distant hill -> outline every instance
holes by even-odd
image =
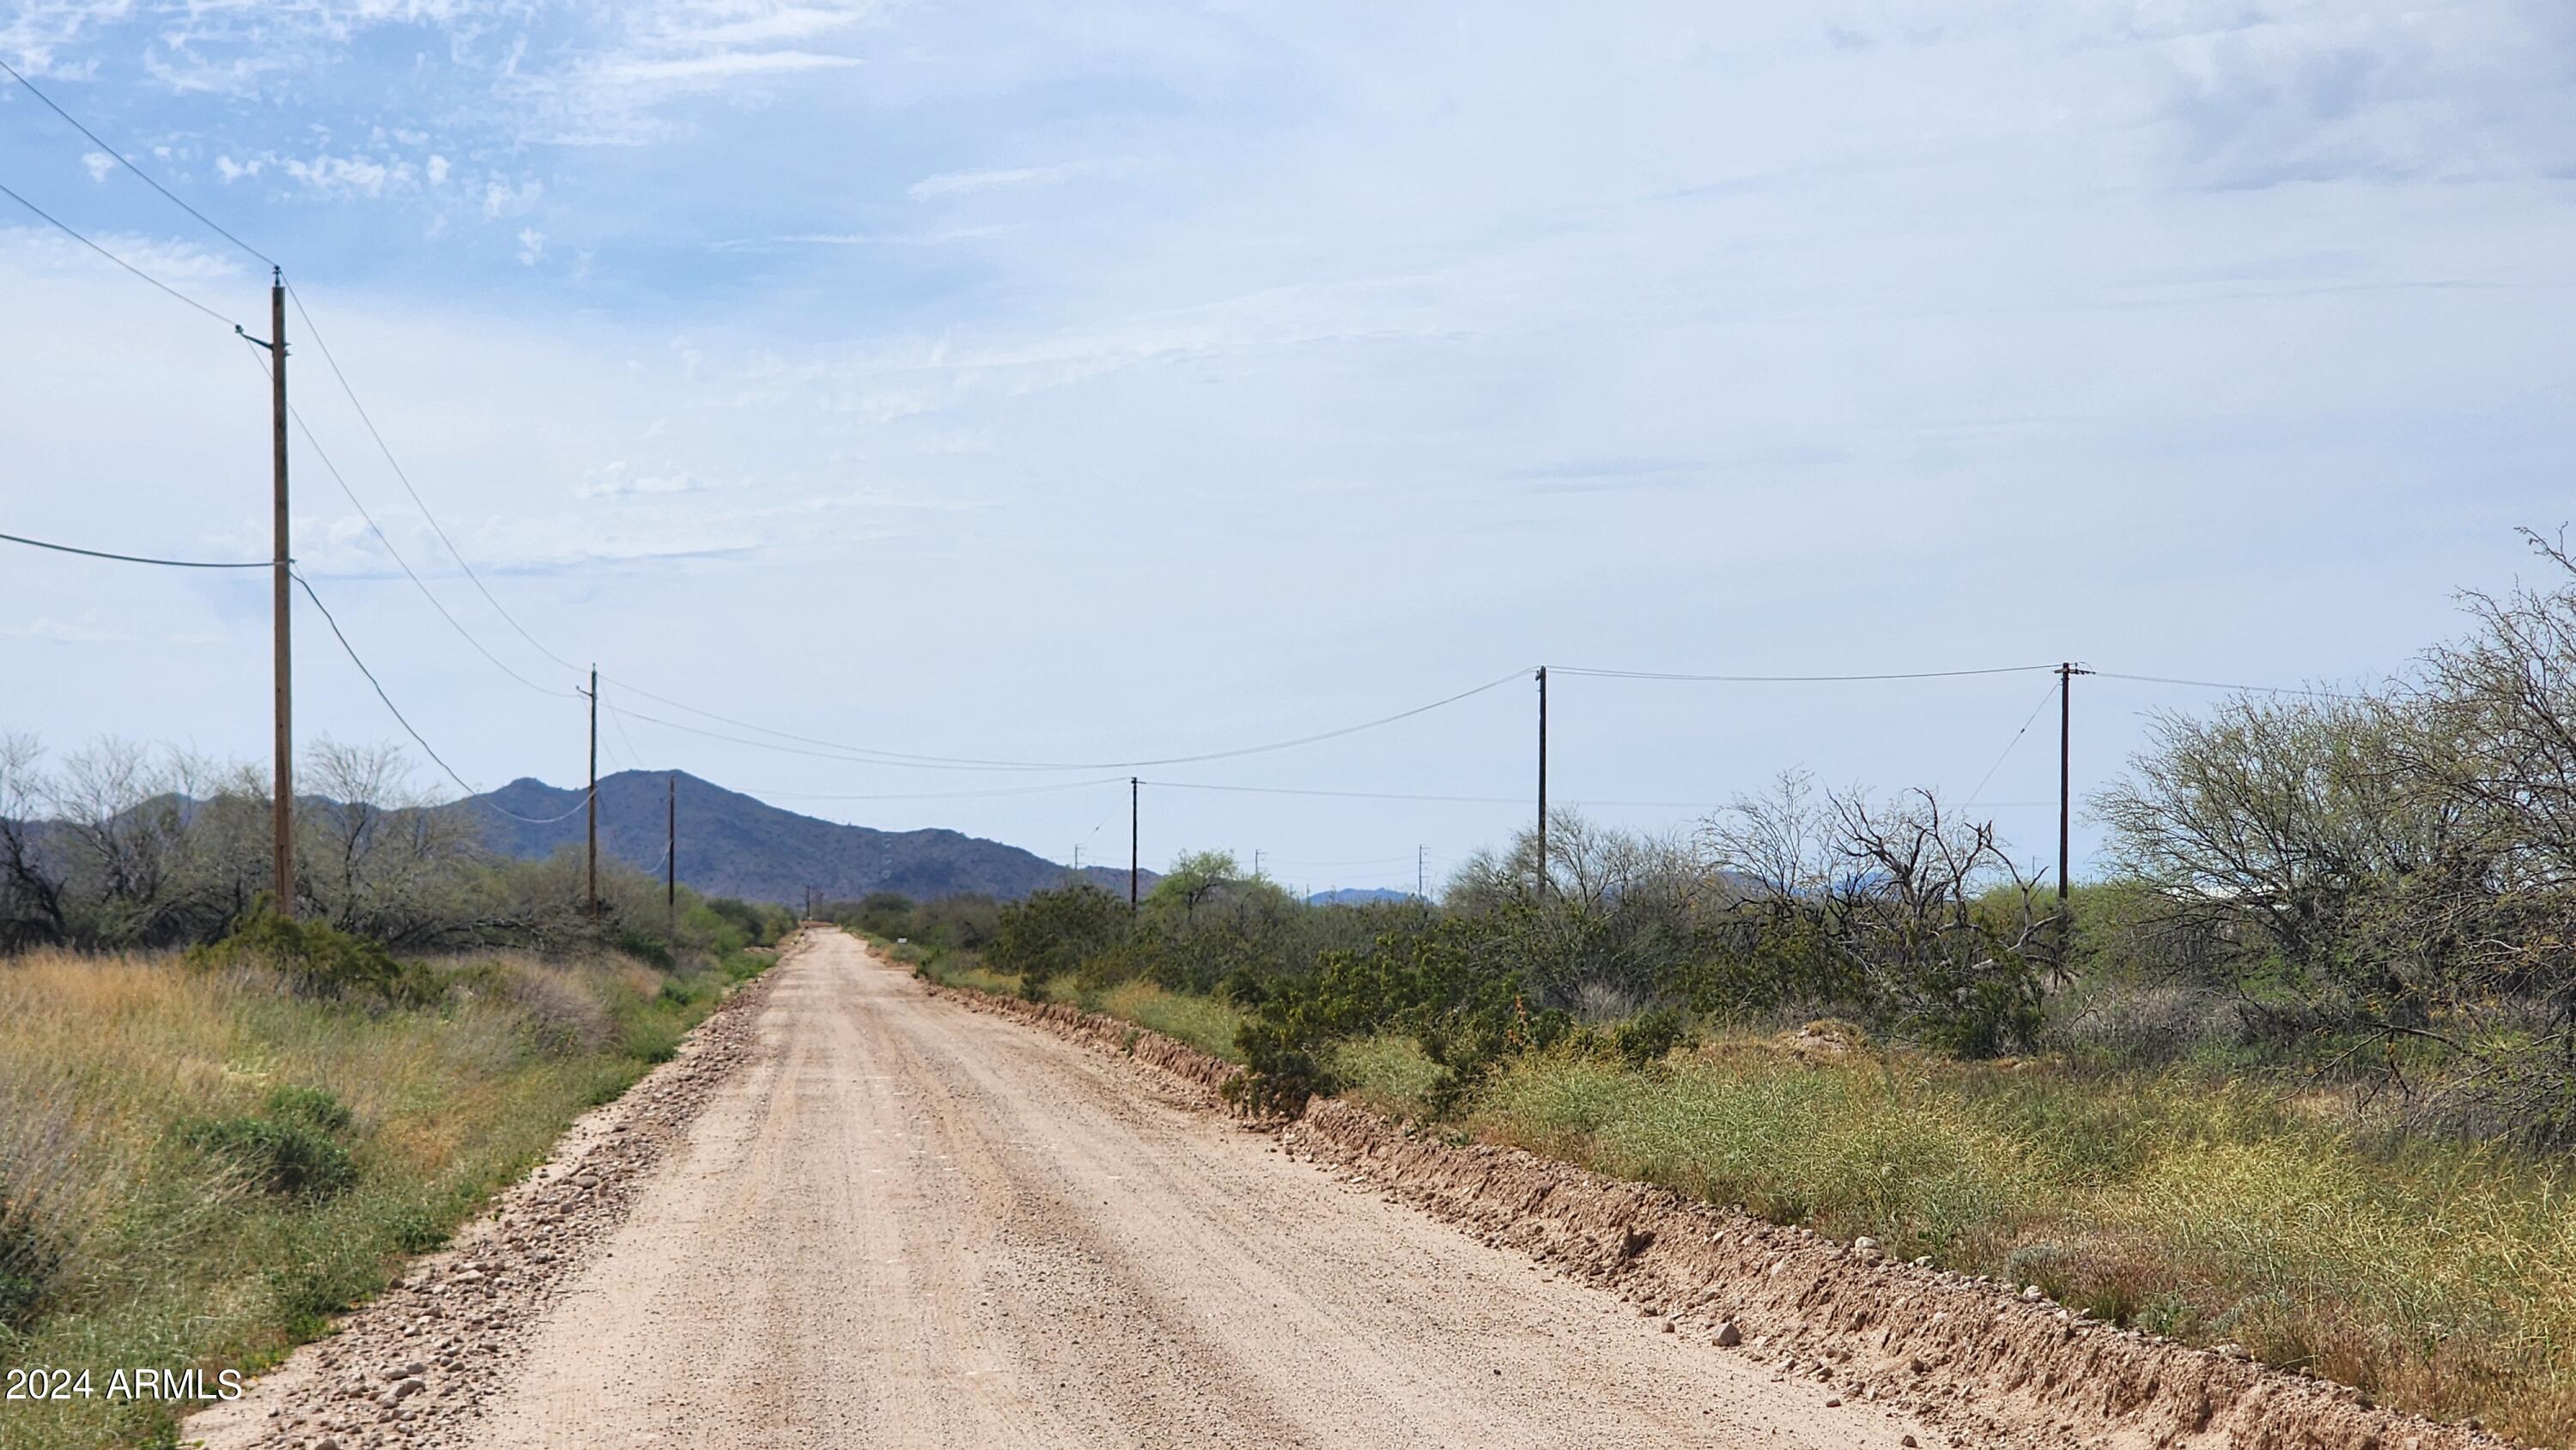
[[[802,906],[809,887],[826,897],[847,899],[882,890],[924,899],[955,893],[980,893],[1011,900],[1067,881],[1070,869],[1019,848],[941,828],[890,832],[802,816],[682,772],[677,775],[678,878],[700,892]],[[473,810],[492,849],[523,858],[541,858],[586,839],[581,791],[522,777],[479,798],[520,821],[460,801],[448,809]],[[665,849],[666,773],[629,771],[599,780],[602,856],[659,874]],[[1124,869],[1086,868],[1082,877],[1123,896],[1128,886]],[[1147,889],[1158,878],[1144,873]]]
[[[1385,888],[1341,888],[1312,894],[1305,898],[1310,905],[1358,905],[1382,902],[1413,900],[1413,893]]]

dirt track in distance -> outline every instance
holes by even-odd
[[[623,1221],[565,1257],[535,1311],[505,1319],[481,1380],[445,1384],[433,1365],[399,1419],[375,1397],[400,1359],[442,1329],[389,1308],[303,1355],[277,1381],[304,1387],[296,1409],[268,1389],[189,1426],[212,1445],[566,1447],[722,1446],[1645,1445],[1868,1447],[1950,1443],[1898,1413],[1724,1350],[1510,1250],[1498,1249],[1278,1151],[1275,1139],[1208,1112],[1171,1079],[1123,1059],[941,1000],[845,935],[813,933],[774,970],[744,1058],[639,1182]],[[548,1273],[484,1248],[475,1261],[500,1280]],[[346,1381],[328,1416],[312,1409],[321,1387]]]

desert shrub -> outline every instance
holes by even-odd
[[[854,905],[837,905],[826,914],[843,925],[865,934],[888,938],[907,937],[917,934],[917,907],[912,898],[897,892],[881,891],[868,894]]]
[[[354,1122],[353,1113],[337,1096],[324,1089],[281,1083],[270,1091],[263,1103],[265,1115],[275,1119],[298,1122],[325,1133],[335,1133],[347,1131]]]
[[[598,1050],[610,1041],[616,1025],[598,995],[562,970],[520,961],[494,975],[493,993],[519,1010],[525,1032],[537,1050],[552,1055],[571,1055]]]
[[[991,896],[978,894],[952,894],[922,903],[914,912],[914,938],[950,949],[974,951],[986,947],[998,932],[1001,904]]]
[[[1411,1037],[1441,1073],[1430,1096],[1435,1112],[1451,1109],[1503,1056],[1553,1044],[1572,1030],[1572,1017],[1561,1009],[1531,1009],[1520,956],[1509,949],[1522,916],[1517,908],[1478,918],[1449,918],[1425,933],[1391,933],[1370,950],[1327,952],[1312,976],[1278,980],[1237,1036],[1247,1069],[1245,1093],[1302,1102],[1299,1094],[1330,1090],[1330,1078],[1316,1056],[1328,1041],[1392,1030]]]
[[[1126,937],[1130,916],[1125,904],[1098,887],[1080,884],[1036,893],[1000,909],[995,937],[985,955],[992,968],[1020,976],[1023,995],[1043,1001],[1045,984],[1054,977],[1073,974],[1091,956],[1105,951]]]
[[[731,897],[714,897],[703,902],[705,909],[740,933],[743,945],[772,946],[796,926],[796,917],[788,908],[770,903],[754,903]]]
[[[1670,1008],[1657,1008],[1636,1015],[1616,1024],[1609,1033],[1609,1044],[1614,1053],[1635,1068],[1661,1060],[1690,1039],[1688,1022],[1680,1011]]]
[[[323,1131],[303,1122],[251,1116],[200,1120],[184,1126],[181,1136],[187,1145],[226,1163],[257,1187],[274,1194],[322,1198],[342,1192],[357,1180],[357,1170],[347,1150]]]
[[[335,999],[370,999],[385,1003],[411,1005],[435,1000],[442,988],[435,975],[419,964],[399,962],[382,943],[343,931],[319,921],[301,921],[266,908],[264,901],[238,922],[230,934],[214,944],[190,949],[189,961],[209,969],[248,967],[277,972],[302,996]]]
[[[608,942],[613,949],[666,971],[674,969],[677,965],[672,941],[659,932],[645,930],[629,925],[619,925],[609,933]]]

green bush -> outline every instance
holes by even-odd
[[[320,1199],[337,1194],[355,1183],[358,1173],[348,1151],[322,1131],[305,1123],[247,1116],[197,1121],[182,1130],[186,1144],[239,1170],[266,1192]]]
[[[985,956],[994,969],[1020,977],[1022,994],[1032,1000],[1045,1000],[1045,985],[1050,979],[1075,973],[1087,959],[1110,949],[1128,935],[1130,914],[1125,904],[1098,887],[1082,884],[1038,892],[1001,908],[996,934]]]
[[[265,1112],[272,1118],[297,1121],[326,1133],[346,1132],[355,1121],[350,1109],[335,1095],[324,1089],[282,1083],[271,1090],[264,1103]]]
[[[399,962],[382,943],[339,930],[321,921],[300,921],[271,910],[264,899],[219,942],[189,949],[188,960],[210,970],[249,966],[278,972],[303,996],[337,999],[372,999],[392,1005],[422,1005],[435,1000],[444,990],[434,974],[420,964]]]
[[[1640,1068],[1660,1060],[1690,1039],[1688,1024],[1680,1012],[1670,1008],[1659,1008],[1642,1013],[1617,1023],[1609,1035],[1609,1045],[1618,1056],[1632,1066]]]
[[[610,945],[616,950],[666,971],[674,969],[676,961],[672,942],[659,933],[621,925],[610,935]]]

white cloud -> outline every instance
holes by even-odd
[[[451,171],[451,164],[444,155],[431,154],[424,165],[424,175],[431,186],[444,185]]]
[[[923,178],[907,188],[907,195],[916,201],[1001,188],[1051,184],[1084,177],[1125,175],[1133,172],[1138,164],[1131,159],[1094,157],[1052,165],[948,172]]]
[[[606,464],[594,470],[588,478],[574,487],[574,496],[584,499],[684,494],[704,491],[707,487],[685,470],[642,472],[624,462]]]
[[[1501,640],[1612,639],[1624,661],[1723,669],[1727,653],[1863,661],[1937,600],[1949,660],[2020,657],[2037,597],[2069,650],[2281,680],[2388,659],[2443,628],[2448,588],[2510,577],[2509,521],[2546,518],[2576,441],[2549,388],[2575,364],[2550,301],[2576,281],[2561,222],[2569,112],[2566,0],[1795,0],[1773,7],[1496,5],[1455,17],[1383,8],[918,7],[884,18],[859,6],[641,0],[544,15],[537,44],[497,4],[452,18],[455,52],[414,73],[324,38],[253,106],[164,105],[206,157],[177,187],[257,176],[260,145],[414,165],[431,204],[313,232],[316,261],[367,279],[322,320],[406,466],[502,597],[559,648],[667,634],[675,677],[713,660],[754,682],[793,669],[801,619],[850,619],[854,567],[880,598],[938,602],[883,640],[886,673],[924,681],[886,713],[847,680],[812,679],[810,709],[891,742],[953,734],[955,749],[1138,748],[1360,717],[1420,699],[1426,657],[1482,679]],[[117,341],[74,357],[0,358],[13,470],[84,480],[195,535],[256,514],[204,461],[265,456],[246,363],[203,360],[204,323],[58,238],[0,233],[0,293],[43,314],[27,328]],[[1783,763],[1892,784],[1985,768],[2028,704],[1961,693],[1704,712],[1670,694],[1599,695],[1567,770],[1608,795],[1718,799]],[[341,590],[407,710],[478,779],[522,773],[542,729],[377,554],[317,523],[314,549],[386,580]],[[1522,711],[1443,713],[1421,749],[1284,757],[1271,784],[1478,792],[1521,775]],[[1341,835],[1423,840],[1401,809],[1219,816],[1174,799],[1157,837],[1347,858]],[[71,738],[114,715],[121,650],[66,651],[37,723]],[[206,702],[207,730],[257,742],[259,692],[187,659],[152,689]],[[551,281],[602,236],[598,287],[476,291],[512,239]],[[101,582],[102,622],[153,637],[179,617],[151,578]],[[2089,770],[2112,770],[2154,695],[2104,684]],[[1145,617],[1174,636],[1149,662],[1061,647],[1065,634]],[[260,207],[310,205],[277,166],[208,210],[264,242]],[[1979,521],[2045,516],[2067,536],[2121,539],[2070,564]],[[383,729],[361,681],[317,667],[313,707]],[[764,548],[758,589],[701,587],[689,558]],[[474,604],[432,536],[385,518],[433,587]],[[83,616],[0,568],[0,620]],[[684,762],[738,783],[789,773],[700,740]],[[1518,819],[1510,809],[1429,829],[1434,850],[1462,851]],[[676,143],[605,158],[520,145],[547,136]],[[1175,179],[1148,207],[1097,180],[1134,166]],[[1072,838],[1085,815],[994,817],[1034,842]],[[213,0],[148,22],[205,29],[253,7]],[[409,0],[257,7],[280,30],[310,13]],[[167,51],[220,69],[233,49],[201,36]],[[1019,227],[939,230],[1004,201]],[[1711,645],[1706,619],[1775,621]],[[1308,700],[1255,675],[1340,682]],[[693,246],[778,253],[715,268]],[[143,54],[143,18],[98,50]],[[1057,688],[1096,707],[1032,717]],[[885,525],[913,528],[901,550],[862,547]]]
[[[542,197],[545,189],[542,182],[533,178],[524,178],[516,182],[502,177],[487,181],[482,211],[487,219],[521,215],[533,208]]]
[[[103,152],[91,151],[84,153],[81,159],[93,182],[102,183],[119,165],[115,157]]]
[[[152,276],[171,283],[223,279],[242,275],[243,267],[232,252],[211,249],[191,242],[141,234],[109,231],[91,234],[101,247]],[[32,227],[0,227],[0,254],[15,255],[58,271],[109,269],[113,266],[79,243],[49,228]]]
[[[128,642],[135,637],[130,633],[106,629],[95,624],[67,621],[41,615],[20,623],[0,623],[0,639],[17,639],[62,644],[95,644]]]
[[[850,67],[862,64],[857,58],[791,50],[760,52],[727,51],[704,55],[666,58],[623,57],[606,62],[589,72],[587,79],[596,86],[664,90],[702,90],[735,79]]]
[[[281,158],[278,163],[286,175],[323,194],[360,195],[373,198],[417,188],[419,172],[410,161],[383,162],[364,155],[339,156],[323,154],[308,160],[290,157]]]

